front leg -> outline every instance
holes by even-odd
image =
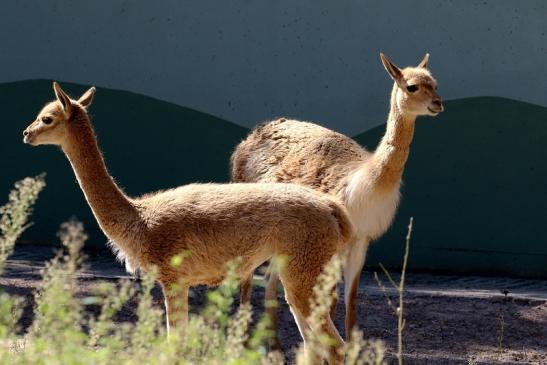
[[[241,279],[240,284],[240,305],[246,304],[250,304],[251,300],[251,296],[252,284],[253,274],[251,273],[250,275],[246,277]]]
[[[347,342],[351,340],[351,334],[357,323],[356,314],[357,295],[359,286],[361,273],[364,265],[369,245],[369,240],[363,240],[363,239],[355,242],[349,246],[348,254],[344,269],[344,279],[345,291],[344,291],[346,310],[345,327],[345,333]]]
[[[179,332],[182,328],[186,328],[188,321],[188,299],[189,287],[187,284],[175,283],[169,283],[171,284],[162,285],[165,300],[167,324],[167,331],[168,337],[172,336],[174,330],[178,328]]]

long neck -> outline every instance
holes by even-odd
[[[100,151],[91,125],[85,112],[81,111],[72,122],[70,137],[67,143],[63,146],[63,150],[67,156],[74,170],[80,186],[101,228],[110,239],[121,245],[130,230],[129,229],[138,219],[138,213],[135,207],[128,198],[117,186],[107,171],[102,155]]]
[[[384,189],[391,189],[400,184],[405,164],[409,154],[410,145],[413,139],[416,116],[404,113],[397,104],[396,96],[397,86],[395,83],[391,95],[390,110],[387,122],[386,133],[375,151],[371,162],[374,175],[376,178],[377,187]]]

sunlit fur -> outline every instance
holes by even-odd
[[[145,195],[138,198],[129,198],[118,187],[108,173],[86,110],[95,91],[91,89],[77,101],[72,100],[54,83],[57,100],[45,106],[36,119],[24,132],[24,141],[32,145],[53,144],[60,146],[72,165],[79,183],[100,226],[112,243],[113,247],[131,270],[149,270],[153,267],[157,268],[158,279],[164,290],[169,321],[171,325],[186,323],[187,317],[187,304],[188,288],[197,284],[217,285],[224,279],[229,261],[239,258],[238,276],[248,277],[256,267],[275,255],[285,256],[289,259],[280,274],[288,302],[300,328],[308,328],[306,320],[310,312],[310,300],[316,280],[322,269],[335,253],[346,247],[353,234],[353,229],[345,208],[334,198],[305,187],[293,184],[194,184]],[[330,318],[325,318],[322,330],[334,339],[329,358],[329,363],[338,364],[344,361],[338,351],[344,344]],[[172,258],[177,255],[185,256],[180,266],[172,265]],[[49,125],[44,124],[43,116],[52,116],[55,120]],[[180,287],[175,296],[170,289],[175,283]]]
[[[423,115],[435,116],[443,110],[442,102],[436,91],[438,85],[427,68],[429,55],[425,56],[418,66],[400,69],[381,54],[382,63],[394,82],[391,94],[390,108],[385,135],[374,153],[370,153],[348,137],[312,123],[281,119],[259,126],[238,146],[232,156],[232,177],[234,182],[275,182],[298,183],[337,196],[346,206],[356,229],[356,238],[351,246],[345,269],[346,338],[355,324],[355,304],[360,274],[363,267],[370,241],[380,237],[391,225],[399,203],[401,179],[413,136],[416,117]],[[275,298],[275,286],[268,282],[266,295],[267,300]],[[410,92],[407,87],[415,84],[416,91]],[[278,280],[273,274],[270,281]],[[275,310],[269,314],[275,317]]]

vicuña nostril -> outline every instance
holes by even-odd
[[[26,130],[24,130],[23,135],[26,136],[30,133]]]
[[[442,103],[441,100],[434,100],[433,103],[434,104],[437,106],[442,107]]]

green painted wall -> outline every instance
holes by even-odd
[[[446,102],[446,111],[436,118],[420,118],[405,173],[402,203],[393,226],[388,233],[372,246],[368,262],[370,268],[381,262],[396,267],[401,261],[403,241],[409,217],[415,216],[415,224],[410,263],[412,269],[436,270],[464,273],[501,274],[547,277],[546,213],[547,187],[547,108],[502,98],[481,97]],[[192,182],[228,181],[229,154],[249,130],[212,116],[134,93],[99,88],[91,112],[101,146],[111,173],[130,196]],[[91,235],[89,245],[103,249],[106,239],[99,231],[80,190],[67,160],[59,149],[51,146],[35,148],[22,144],[22,132],[44,103],[53,98],[50,81],[38,80],[0,84],[0,99],[3,107],[0,152],[0,203],[4,200],[14,181],[25,176],[46,172],[48,185],[39,199],[33,218],[34,224],[24,235],[23,240],[46,243],[56,242],[55,234],[60,223],[74,215],[83,221]],[[385,126],[379,126],[354,138],[372,151],[384,132]],[[63,83],[63,87],[75,97],[88,87]]]
[[[415,216],[415,222],[410,263],[411,268],[487,274],[504,274],[547,277],[547,142],[547,108],[503,98],[481,97],[446,102],[446,111],[435,118],[419,118],[404,177],[403,198],[395,223],[388,233],[372,246],[368,263],[375,266],[379,261],[395,266],[401,261],[403,241],[410,216]],[[355,137],[361,144],[373,149],[383,134],[386,127],[381,126]]]
[[[547,107],[547,47],[547,0],[468,0],[464,1],[404,0],[304,0],[251,1],[247,0],[152,1],[142,0],[77,1],[69,0],[38,1],[2,0],[0,10],[1,57],[0,83],[41,78],[63,80],[136,92],[208,113],[250,128],[260,121],[282,116],[315,121],[352,136],[379,125],[384,121],[393,82],[386,73],[379,59],[379,52],[383,52],[401,67],[416,64],[427,51],[431,54],[430,67],[439,84],[439,94],[446,100],[473,96],[492,95],[527,101]]]
[[[144,96],[122,91],[99,88],[90,110],[97,135],[111,174],[129,195],[134,195],[193,182],[227,181],[229,177],[228,159],[235,145],[247,134],[248,130],[221,119],[199,112]],[[0,102],[2,106],[2,133],[0,139],[0,204],[5,201],[14,181],[27,176],[47,172],[47,186],[40,197],[33,216],[34,225],[24,234],[23,240],[47,243],[58,242],[55,237],[59,224],[73,216],[83,221],[91,236],[88,244],[103,248],[106,239],[100,232],[80,189],[68,161],[60,150],[53,146],[31,147],[22,143],[22,130],[33,120],[42,106],[54,97],[50,81],[36,80],[0,84]],[[74,97],[78,96],[86,90],[87,86],[62,83],[63,88]]]

